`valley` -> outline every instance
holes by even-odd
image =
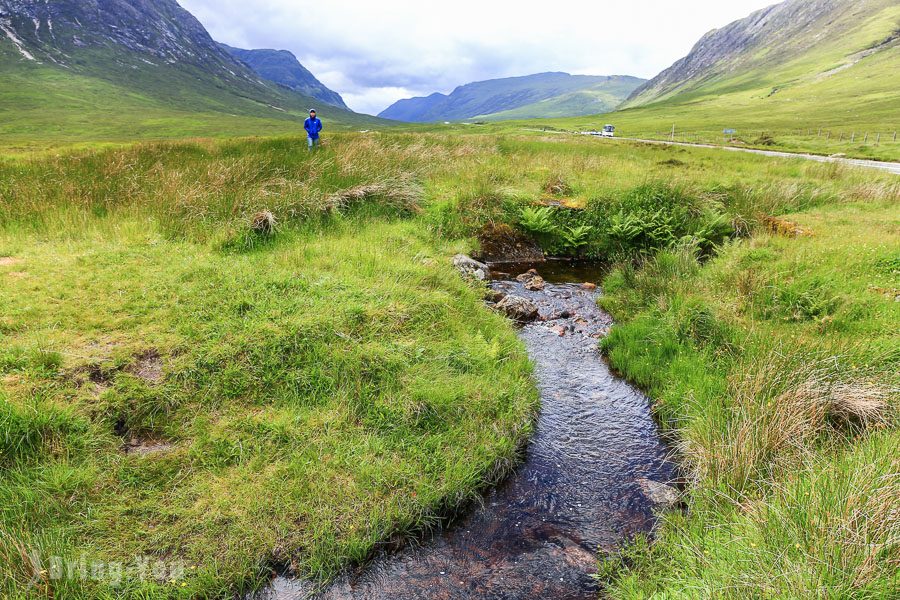
[[[546,72],[461,85],[451,93],[400,100],[376,117],[351,111],[362,96],[321,59],[240,38],[223,45],[174,0],[0,1],[0,597],[22,599],[532,598],[894,598],[899,587],[900,425],[900,144],[890,136],[900,116],[896,3],[886,0],[788,0],[706,34],[688,55],[652,79]],[[321,147],[309,148],[302,126],[311,106],[325,122]],[[615,123],[617,140],[577,135]],[[373,80],[392,69],[374,62],[365,69]]]

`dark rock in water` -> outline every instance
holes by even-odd
[[[545,281],[540,275],[536,275],[524,283],[525,289],[532,291],[539,291],[543,290],[545,286]]]
[[[534,303],[527,299],[519,296],[508,295],[496,304],[496,308],[504,313],[510,318],[523,323],[531,322],[538,317],[538,308]]]
[[[485,300],[489,302],[496,303],[500,302],[506,297],[506,293],[498,290],[490,289],[485,293]]]
[[[677,489],[671,486],[645,478],[637,479],[637,481],[646,497],[655,504],[663,508],[671,508],[678,504],[680,499],[680,495]]]
[[[530,269],[526,272],[521,274],[516,277],[516,281],[521,283],[525,283],[529,281],[535,277],[539,275],[538,271],[534,269]]]
[[[460,272],[464,277],[480,281],[489,281],[491,277],[490,269],[487,265],[462,254],[459,254],[453,257],[453,264]]]

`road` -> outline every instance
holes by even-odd
[[[876,169],[888,172],[900,176],[900,163],[826,156],[801,153],[795,153],[726,146],[721,146],[706,144],[699,144],[630,138],[613,138],[620,140],[635,141],[653,144],[708,148],[750,153],[779,158],[797,158],[826,163],[834,162],[850,166]]]

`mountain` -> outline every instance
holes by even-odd
[[[132,139],[136,137],[171,137],[278,133],[297,130],[308,107],[319,101],[265,80],[215,42],[198,20],[172,0],[0,0],[0,138],[9,141],[101,139]],[[334,124],[352,125],[375,122],[375,118],[365,117],[337,107],[322,115]]]
[[[457,88],[449,95],[436,93],[429,96],[400,100],[380,113],[380,117],[409,122],[455,121],[474,118],[489,120],[593,114],[612,110],[646,80],[625,76],[596,76],[574,75],[558,72],[551,72],[519,77],[505,78],[472,83]]]
[[[786,150],[880,158],[895,156],[896,131],[900,130],[900,3],[896,0],[787,0],[704,35],[688,55],[639,88],[615,113],[602,116],[624,137],[655,138],[674,136],[687,141],[722,142],[724,129],[737,131],[728,138],[736,145],[764,145]],[[573,130],[596,129],[601,119],[577,117],[553,120],[552,126]]]
[[[895,0],[790,0],[752,13],[749,17],[704,35],[688,55],[636,90],[628,100],[626,106],[639,106],[684,94],[706,90],[736,91],[740,89],[751,89],[763,80],[773,81],[773,95],[809,79],[827,79],[879,53],[896,53],[900,39],[900,7]]]
[[[308,70],[299,62],[295,55],[288,51],[263,49],[246,50],[231,47],[224,44],[220,44],[230,55],[248,66],[257,74],[264,79],[283,86],[295,92],[315,99],[330,105],[349,110],[341,96],[324,85]]]

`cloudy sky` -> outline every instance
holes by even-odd
[[[237,47],[289,49],[325,84],[340,93],[355,111],[376,114],[400,98],[452,91],[455,87],[472,81],[550,71],[597,75],[624,74],[650,78],[687,53],[702,34],[769,5],[777,0],[555,0],[546,3],[533,0],[457,0],[451,3],[420,0],[178,0],[197,17],[217,40]]]

